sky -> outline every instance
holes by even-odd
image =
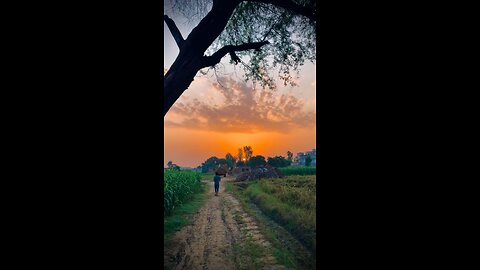
[[[248,145],[252,147],[254,155],[261,155],[265,157],[271,157],[279,155],[286,156],[287,150],[295,153],[309,151],[316,148],[316,87],[315,64],[308,62],[301,67],[300,76],[297,80],[297,86],[284,86],[282,81],[277,80],[277,87],[275,91],[262,88],[244,80],[239,69],[235,72],[232,65],[228,64],[229,58],[225,56],[222,60],[225,71],[215,76],[212,71],[206,75],[198,74],[192,83],[172,107],[164,118],[164,166],[169,161],[183,167],[196,167],[210,157],[224,158],[226,154],[230,153],[235,156],[239,148]],[[179,51],[168,28],[164,22],[164,73],[174,61]],[[178,16],[169,16],[173,19],[185,39],[196,24]],[[170,15],[166,9],[166,14]]]

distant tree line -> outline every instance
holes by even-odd
[[[253,148],[250,146],[245,146],[238,149],[237,155],[233,156],[230,152],[226,154],[225,158],[220,158],[213,156],[209,158],[199,166],[197,168],[201,169],[204,173],[217,168],[220,166],[225,165],[231,168],[241,166],[245,166],[256,167],[269,165],[277,168],[282,167],[286,167],[291,165],[293,157],[293,153],[289,151],[287,153],[287,157],[281,156],[270,157],[266,158],[261,155],[253,156]]]

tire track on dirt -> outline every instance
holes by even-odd
[[[219,195],[214,197],[213,183],[208,181],[209,189],[207,193],[207,200],[204,206],[194,215],[192,224],[186,226],[172,237],[169,246],[165,247],[164,256],[164,269],[209,269],[213,270],[220,269],[235,269],[245,261],[252,258],[243,258],[241,254],[234,253],[234,246],[244,246],[247,241],[251,241],[266,248],[271,247],[271,245],[260,232],[253,218],[248,215],[242,208],[238,200],[233,196],[225,192],[225,182],[232,181],[232,177],[222,178]],[[261,259],[262,269],[285,269],[285,267],[276,264],[275,258],[271,256],[266,256]]]

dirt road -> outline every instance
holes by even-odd
[[[274,257],[266,254],[256,259],[248,253],[254,251],[256,246],[264,246],[258,250],[267,250],[271,245],[262,235],[253,219],[245,213],[237,199],[233,196],[225,192],[225,183],[234,179],[229,177],[223,178],[220,185],[219,196],[214,196],[214,189],[212,180],[208,182],[209,189],[207,193],[207,200],[205,204],[194,217],[193,224],[186,226],[172,237],[171,242],[164,252],[164,269],[209,269],[214,270],[219,269],[286,269],[282,266],[277,264]]]

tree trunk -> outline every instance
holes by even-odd
[[[172,66],[165,75],[164,80],[164,118],[168,111],[171,107],[182,94],[190,85],[199,69],[199,58],[178,57],[175,61],[176,65],[172,65]]]
[[[192,31],[187,38],[181,45],[179,54],[175,61],[167,72],[164,77],[164,118],[168,111],[181,95],[190,85],[198,71],[204,66],[204,59],[203,55],[208,48],[224,29],[235,8],[238,3],[237,1],[215,1],[212,9],[200,22]]]

